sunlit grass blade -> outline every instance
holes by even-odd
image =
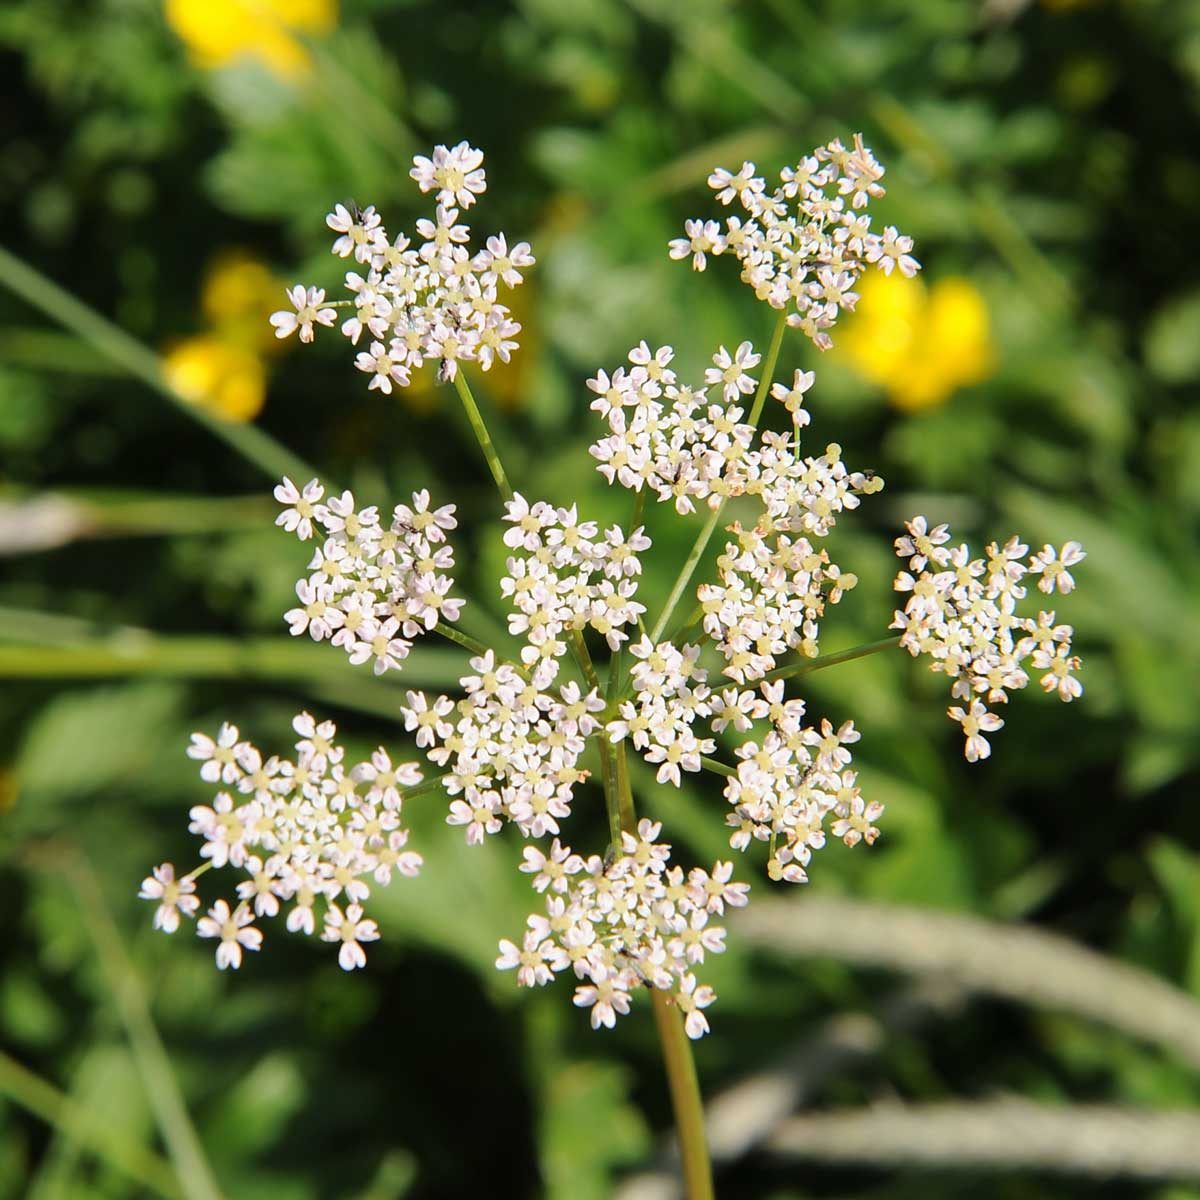
[[[179,1200],[183,1195],[170,1164],[147,1147],[127,1139],[121,1131],[84,1109],[56,1087],[30,1071],[15,1059],[0,1050],[0,1095],[44,1121],[106,1162],[167,1200]]]
[[[735,917],[739,937],[777,953],[826,957],[867,967],[944,976],[979,992],[1000,996],[1018,1003],[1043,1006],[1096,1021],[1156,1045],[1200,1068],[1200,1004],[1185,992],[1146,971],[1105,956],[1049,931],[958,914],[806,895],[794,901],[761,900]]]
[[[168,383],[159,356],[78,298],[0,246],[0,282],[29,305],[84,339],[100,354],[152,388],[272,478],[290,475],[298,481],[307,480],[318,473],[304,460],[256,426],[221,420],[186,398]]]
[[[157,1123],[186,1200],[219,1200],[222,1195],[192,1122],[168,1056],[152,1018],[139,971],[127,952],[93,872],[79,855],[69,850],[58,860],[79,899],[80,912],[93,941],[116,1010],[122,1024]]]

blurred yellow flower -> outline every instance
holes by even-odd
[[[265,371],[261,359],[252,351],[210,334],[203,334],[186,339],[174,345],[164,356],[164,371],[168,382],[179,393],[200,407],[229,421],[246,422],[253,420],[262,409],[265,399]]]
[[[256,58],[275,74],[285,78],[294,78],[304,73],[311,61],[302,43],[295,35],[319,35],[327,33],[337,24],[338,0],[165,0],[165,13],[168,24],[186,45],[193,60],[203,68],[223,67],[241,57]]]
[[[280,307],[282,297],[286,289],[283,281],[272,273],[266,265],[244,250],[221,251],[210,266],[202,285],[201,306],[207,320],[224,340],[262,354],[276,354],[287,347],[275,336],[269,322],[270,314]]]
[[[486,387],[500,408],[512,411],[526,407],[528,401],[527,390],[536,369],[540,342],[536,306],[537,281],[526,278],[522,287],[511,291],[506,299],[513,319],[521,324],[521,350],[507,363],[496,361],[486,376]]]
[[[0,813],[7,812],[16,806],[18,796],[18,787],[17,778],[14,773],[6,771],[0,771]]]
[[[905,278],[897,272],[887,275],[874,271],[863,279],[858,289],[861,297],[853,317],[847,321],[833,351],[863,376],[886,389],[893,405],[906,411],[917,411],[942,405],[957,388],[985,380],[996,367],[987,306],[979,290],[965,278],[947,277],[927,288],[920,278]]]
[[[427,416],[435,412],[443,401],[445,385],[438,385],[436,378],[437,368],[435,363],[427,362],[411,372],[411,381],[408,387],[399,389],[399,399],[414,413],[421,416]]]

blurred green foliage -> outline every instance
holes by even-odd
[[[1090,553],[1059,616],[1076,626],[1087,694],[1069,709],[1032,693],[1016,697],[989,763],[966,767],[939,680],[897,656],[863,660],[804,680],[811,711],[859,723],[865,790],[888,806],[878,846],[817,855],[812,890],[1042,923],[1192,991],[1200,990],[1200,407],[1200,298],[1194,264],[1200,206],[1200,5],[1193,0],[989,0],[697,1],[521,0],[490,5],[399,0],[349,0],[295,77],[243,56],[217,69],[196,66],[154,0],[15,0],[0,11],[0,205],[6,246],[156,350],[204,328],[199,296],[220,252],[247,250],[287,281],[337,282],[322,216],[339,199],[377,204],[396,228],[424,209],[406,175],[412,153],[466,137],[487,151],[490,187],[473,225],[531,239],[536,252],[518,377],[480,385],[520,490],[620,521],[626,504],[581,467],[594,432],[583,381],[641,340],[672,343],[693,377],[718,343],[766,339],[770,321],[721,260],[699,277],[664,253],[685,216],[711,215],[706,173],[749,157],[768,173],[828,138],[862,129],[889,171],[879,219],[914,235],[928,281],[963,276],[985,298],[996,355],[991,377],[919,413],[900,412],[843,357],[786,342],[782,369],[818,366],[809,444],[835,440],[889,485],[835,534],[833,555],[863,580],[824,626],[829,651],[881,636],[891,615],[892,536],[918,510],[976,544],[1016,530],[1032,543],[1078,537]],[[268,478],[67,328],[0,292],[0,895],[8,928],[0,986],[0,1197],[124,1196],[179,1193],[160,1140],[159,1103],[119,1004],[85,880],[93,880],[153,1015],[215,1176],[234,1197],[609,1196],[619,1175],[645,1163],[670,1118],[648,1019],[594,1036],[562,988],[520,996],[492,967],[497,939],[519,930],[531,902],[514,843],[470,852],[431,804],[411,814],[426,871],[378,896],[381,941],[368,971],[346,979],[325,952],[280,935],[235,978],[216,974],[205,945],[155,935],[134,891],[152,863],[190,860],[185,811],[207,795],[183,754],[189,732],[233,719],[262,746],[284,746],[291,715],[303,706],[336,717],[354,752],[407,743],[390,718],[398,694],[329,654],[292,655],[280,616],[307,555],[269,525]],[[461,505],[475,628],[502,627],[495,499],[451,390],[369,397],[336,336],[273,364],[261,428],[374,503],[423,486]],[[1038,1100],[1195,1106],[1200,1084],[1180,1062],[1070,1018],[984,1001],[885,1039],[884,1050],[816,1081],[808,1104],[977,1097],[1008,1089]],[[697,1057],[707,1092],[769,1067],[845,1012],[887,1017],[901,981],[827,961],[781,961],[739,946],[735,929],[713,979],[721,1000]],[[1177,1200],[1200,1193],[1164,1184],[775,1165],[751,1152],[719,1174],[720,1194],[753,1197],[1149,1197]],[[726,848],[718,790],[705,778],[680,790],[642,788],[674,840],[706,858]],[[647,586],[664,594],[695,527],[655,512]],[[442,647],[415,655],[402,681],[444,687],[460,658]],[[60,1090],[41,1110],[9,1058]]]

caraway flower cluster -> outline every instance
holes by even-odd
[[[423,863],[403,824],[407,805],[445,804],[445,819],[475,847],[514,825],[500,848],[530,880],[535,912],[500,945],[496,965],[527,987],[568,976],[594,1027],[610,1027],[646,992],[669,998],[692,1039],[706,1033],[714,992],[703,980],[706,958],[725,949],[724,913],[748,903],[750,865],[735,856],[760,854],[768,881],[802,884],[826,839],[872,844],[884,807],[860,789],[853,754],[863,735],[850,713],[810,713],[795,680],[822,662],[826,615],[859,580],[827,550],[828,534],[884,486],[878,475],[845,462],[836,441],[804,445],[812,371],[774,380],[782,339],[790,327],[824,350],[864,271],[917,273],[912,241],[890,225],[876,232],[868,207],[883,194],[883,168],[857,135],[848,147],[836,139],[784,169],[772,189],[750,163],[709,176],[717,201],[738,215],[690,220],[668,253],[702,271],[715,258],[734,256],[743,282],[776,314],[769,346],[717,346],[708,366],[685,371],[671,346],[635,345],[622,365],[604,364],[580,389],[581,418],[594,422],[593,465],[609,486],[629,492],[629,520],[604,527],[580,510],[515,490],[501,464],[466,376],[514,353],[520,328],[502,299],[535,261],[528,245],[496,234],[474,253],[461,215],[486,193],[482,153],[464,142],[416,159],[411,176],[437,207],[410,235],[388,236],[375,209],[334,208],[332,253],[350,261],[344,300],[299,284],[288,292],[292,307],[271,317],[278,336],[311,341],[318,326],[340,325],[371,388],[388,395],[428,362],[459,393],[498,491],[506,564],[495,590],[507,609],[508,647],[485,646],[458,625],[470,606],[454,592],[456,505],[422,490],[387,511],[314,481],[284,479],[275,490],[281,528],[313,548],[297,557],[296,605],[283,615],[292,635],[333,643],[357,667],[399,672],[424,638],[446,638],[463,649],[464,667],[455,695],[406,690],[394,742],[351,764],[330,721],[300,712],[292,757],[261,751],[232,724],[194,735],[189,752],[214,795],[189,813],[201,863],[181,876],[164,862],[141,885],[165,933],[194,918],[199,936],[215,941],[217,966],[237,968],[264,940],[258,923],[281,917],[288,930],[336,944],[343,969],[362,968],[380,929],[366,913],[374,890],[418,875]],[[1075,541],[1033,552],[1015,535],[975,556],[942,525],[915,514],[897,538],[895,634],[861,651],[901,647],[950,679],[949,717],[961,727],[967,760],[986,759],[1010,694],[1031,680],[1066,702],[1081,695],[1070,628],[1029,596],[1070,593],[1083,550]],[[708,773],[722,793],[731,857],[705,866],[676,862],[655,813],[654,788],[679,787],[684,774]],[[669,595],[646,595],[642,569],[661,521],[694,524],[697,537]],[[570,819],[577,807],[604,802],[608,844],[577,846]],[[239,876],[226,897],[200,902],[200,876],[223,867]],[[640,754],[656,782],[635,796],[629,759]],[[725,538],[707,578],[696,578],[718,525]]]

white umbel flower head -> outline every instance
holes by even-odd
[[[707,180],[722,205],[739,204],[745,215],[727,217],[723,232],[715,221],[687,220],[684,237],[669,243],[671,259],[691,258],[694,270],[704,270],[708,254],[732,253],[742,265],[741,278],[759,298],[779,311],[788,311],[787,324],[799,329],[823,350],[833,345],[829,331],[843,311],[852,310],[857,299],[853,284],[871,264],[888,274],[894,269],[909,277],[921,268],[912,254],[913,241],[889,225],[881,235],[871,231],[868,202],[883,195],[883,169],[857,133],[849,149],[836,139],[780,172],[780,185],[771,193],[751,162],[744,162],[736,174],[718,167]]]
[[[345,273],[345,285],[351,297],[335,305],[353,308],[340,330],[358,350],[354,365],[369,377],[368,389],[387,394],[410,385],[414,373],[427,361],[437,362],[439,382],[453,382],[462,363],[476,363],[482,371],[511,360],[521,328],[502,298],[506,291],[520,285],[535,260],[527,241],[512,243],[503,233],[487,237],[484,250],[470,252],[470,228],[459,219],[487,189],[482,152],[464,141],[451,148],[436,146],[431,157],[417,156],[410,174],[424,192],[436,192],[434,217],[417,220],[414,238],[402,233],[392,240],[374,207],[337,204],[325,221],[336,234],[332,254],[353,261],[358,269]],[[280,311],[270,318],[279,338],[298,330],[302,341],[312,341],[315,324],[332,325],[337,314],[321,289],[298,286],[288,292],[294,311]]]
[[[189,830],[204,839],[199,855],[209,863],[177,881],[171,864],[162,864],[142,883],[141,897],[158,901],[154,925],[169,933],[179,926],[179,917],[196,913],[195,877],[212,867],[231,867],[242,872],[236,907],[221,898],[196,925],[199,936],[218,939],[217,964],[222,969],[239,967],[243,950],[259,950],[262,934],[251,925],[255,917],[275,918],[285,906],[287,930],[312,934],[317,926],[314,903],[324,897],[323,940],[339,943],[339,962],[346,971],[365,965],[363,944],[380,937],[376,923],[362,914],[372,885],[387,886],[395,875],[411,878],[419,873],[423,858],[407,846],[408,833],[401,825],[404,795],[421,784],[421,772],[416,762],[397,762],[380,746],[363,763],[347,764],[334,724],[301,712],[294,719],[296,758],[265,757],[252,743],[237,740],[237,730],[226,724],[217,740],[197,734],[189,753],[200,760],[202,776],[209,780],[224,744],[230,749],[239,770],[234,785],[241,802],[229,791],[218,792],[211,804],[191,808]],[[428,513],[431,522],[447,519],[445,513]]]
[[[1087,557],[1078,541],[1067,542],[1059,552],[1049,545],[1022,563],[1029,547],[1014,534],[1005,544],[990,543],[985,558],[972,558],[968,546],[949,547],[950,533],[945,524],[931,528],[923,515],[906,522],[907,534],[895,540],[896,553],[910,566],[896,576],[893,589],[907,595],[904,611],[896,611],[890,627],[901,631],[900,645],[913,656],[928,655],[933,669],[951,678],[951,697],[971,704],[951,707],[947,714],[962,726],[965,738],[964,753],[971,763],[989,757],[992,748],[984,735],[999,730],[1005,723],[985,706],[1007,703],[1009,692],[1026,687],[1029,681],[1026,664],[1043,673],[1041,687],[1067,703],[1082,695],[1083,688],[1076,675],[1081,660],[1071,652],[1072,627],[1055,624],[1055,613],[1040,612],[1036,618],[1021,615],[1017,605],[1027,596],[1026,577],[1037,577],[1040,591],[1069,593],[1076,584],[1068,569]]]
[[[266,756],[231,724],[194,736],[188,751],[214,794],[188,812],[201,863],[181,880],[166,862],[144,879],[139,896],[156,902],[154,925],[169,933],[201,910],[195,882],[211,869],[238,873],[233,900],[218,899],[196,925],[199,936],[216,941],[217,966],[236,969],[262,942],[257,916],[336,946],[343,971],[363,969],[380,928],[364,910],[374,891],[423,868],[403,821],[407,802],[432,802],[474,847],[513,824],[526,841],[518,869],[530,878],[538,907],[494,961],[522,987],[543,986],[566,974],[594,1029],[611,1028],[652,988],[680,1011],[689,1038],[706,1035],[715,991],[701,980],[703,963],[725,949],[724,913],[749,899],[729,860],[690,869],[674,864],[659,821],[631,816],[629,754],[639,753],[659,784],[682,787],[685,772],[722,775],[730,848],[761,848],[770,881],[803,884],[813,856],[831,839],[871,846],[884,806],[863,793],[853,758],[862,735],[853,721],[811,715],[786,685],[792,676],[896,642],[946,676],[969,762],[989,757],[1001,706],[1036,673],[1042,689],[1070,702],[1082,694],[1069,626],[1018,611],[1032,576],[1043,593],[1071,593],[1084,552],[1076,541],[1034,553],[1015,535],[975,557],[942,526],[914,516],[897,541],[898,638],[821,659],[826,614],[859,580],[831,558],[823,539],[884,482],[845,463],[838,442],[801,450],[812,371],[773,381],[785,324],[827,349],[839,314],[854,309],[865,269],[914,275],[913,241],[892,226],[874,233],[868,206],[883,193],[883,169],[858,135],[849,146],[834,140],[785,168],[772,190],[750,162],[709,176],[718,204],[741,208],[723,220],[689,219],[668,253],[702,272],[711,256],[734,255],[744,283],[779,313],[767,375],[750,340],[716,350],[701,382],[686,382],[672,346],[638,341],[622,364],[588,379],[591,406],[607,429],[589,450],[606,482],[635,492],[631,526],[603,525],[578,509],[511,490],[459,372],[510,360],[520,328],[502,299],[535,263],[529,245],[495,233],[478,249],[463,218],[487,189],[482,153],[465,141],[415,158],[411,176],[434,205],[410,232],[390,237],[376,209],[338,204],[326,219],[350,299],[327,303],[320,288],[290,288],[291,310],[270,318],[277,334],[308,341],[345,306],[341,330],[370,389],[390,395],[428,365],[458,386],[503,496],[502,533],[507,630],[520,644],[509,656],[452,627],[464,604],[454,593],[456,510],[419,491],[387,512],[311,480],[302,487],[285,477],[275,489],[281,527],[314,544],[285,618],[292,634],[331,643],[378,674],[401,669],[420,638],[436,631],[470,655],[449,696],[408,690],[400,710],[406,731],[438,772],[432,779],[380,746],[365,761],[349,762],[332,723],[305,712],[294,717],[294,755]],[[652,545],[641,522],[648,494],[682,515],[710,511],[684,569],[647,634],[643,557]],[[604,856],[572,851],[566,827],[595,761],[601,764],[610,838]],[[713,574],[686,597],[692,574],[728,502],[735,501]],[[792,419],[785,433],[757,428],[767,391]],[[718,735],[735,744],[728,763],[718,760]]]
[[[688,1037],[701,1037],[709,1028],[702,1011],[716,999],[712,989],[698,983],[693,969],[724,949],[725,930],[710,919],[746,902],[747,885],[731,882],[732,863],[716,863],[711,874],[698,868],[685,875],[682,868],[670,865],[670,846],[658,841],[662,825],[642,818],[635,834],[623,833],[619,852],[603,860],[597,855],[584,860],[556,840],[550,858],[527,850],[524,870],[535,875],[534,886],[545,895],[545,914],[531,914],[521,943],[501,940],[497,969],[515,971],[519,987],[541,986],[567,971],[578,981],[573,1004],[588,1010],[592,1029],[613,1028],[645,985],[667,992],[684,1013]]]

